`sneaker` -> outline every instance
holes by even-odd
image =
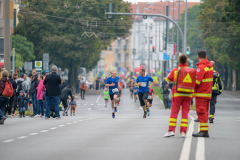
[[[66,116],[68,116],[68,113],[66,113]]]
[[[209,137],[208,131],[200,131],[199,133],[193,134],[191,135],[194,137]]]
[[[193,121],[195,122],[199,122],[199,119],[198,118]]]
[[[149,112],[150,111],[149,108],[150,107],[146,107],[146,111]]]
[[[35,118],[40,117],[40,115],[38,114],[33,117]]]
[[[143,118],[146,118],[147,114],[148,113],[144,112]]]
[[[35,117],[35,114],[34,114],[29,117]]]
[[[150,112],[149,111],[148,116],[150,116]]]
[[[72,114],[69,115],[72,116]]]
[[[56,117],[56,119],[61,119],[61,117]]]
[[[64,116],[65,116],[65,113],[61,114]]]
[[[45,117],[45,119],[49,119],[49,117]]]
[[[117,112],[117,107],[113,107],[115,108],[115,112]]]
[[[73,116],[75,116],[75,113],[73,113]]]
[[[209,123],[214,123],[213,120],[213,118],[209,118]]]
[[[112,118],[115,118],[115,113],[112,113]]]
[[[186,138],[186,133],[182,132],[181,133],[181,137]]]
[[[173,131],[169,131],[171,132],[167,132],[164,136],[164,137],[168,137],[175,136],[175,132]]]
[[[105,104],[105,107],[107,107],[107,104]]]

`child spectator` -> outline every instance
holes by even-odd
[[[21,90],[18,97],[17,98],[17,107],[19,107],[19,114],[20,112],[19,118],[25,117],[25,102],[28,98],[24,96],[24,90]]]
[[[75,100],[73,99],[76,97],[72,96],[74,97],[70,98],[70,103],[69,104],[71,108],[70,109],[70,116],[72,116],[72,112],[74,117],[75,115],[75,109],[77,105]]]
[[[107,88],[105,88],[105,92],[104,90],[103,94],[105,102],[105,107],[107,107],[108,100],[109,96],[109,93]]]

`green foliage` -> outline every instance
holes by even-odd
[[[22,58],[23,62],[26,61],[31,61],[35,59],[35,57],[33,53],[34,53],[34,46],[32,42],[27,41],[27,38],[19,35],[15,35],[13,36],[12,37],[12,47],[15,48],[16,53],[20,54]]]
[[[16,59],[15,66],[17,67],[21,67],[21,69],[24,65],[24,61],[23,58],[20,54],[16,53],[15,54]]]

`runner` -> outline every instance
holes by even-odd
[[[133,79],[130,80],[129,89],[130,93],[130,97],[133,98],[133,90],[134,84]]]
[[[136,103],[138,92],[138,87],[135,86],[133,87],[134,99]]]
[[[154,90],[149,86],[149,94],[147,102],[148,100],[148,107],[151,107],[152,105],[153,97],[155,94]],[[149,109],[148,116],[150,116],[150,111]]]
[[[119,92],[118,88],[122,88],[120,86],[119,77],[116,77],[116,71],[112,71],[111,73],[111,77],[108,78],[105,83],[105,86],[109,87],[109,93],[111,101],[112,109],[112,117],[115,118],[115,112],[117,112],[117,97],[119,93]]]
[[[139,75],[136,81],[135,86],[139,86],[139,91],[138,95],[139,97],[140,103],[143,108],[144,113],[143,118],[146,118],[147,112],[149,112],[149,107],[147,105],[147,99],[149,94],[149,90],[148,88],[149,82],[152,82],[151,88],[154,84],[154,83],[153,79],[150,76],[146,75],[145,74],[145,69],[140,69],[140,77]]]
[[[119,96],[122,97],[122,94],[123,82],[120,82],[120,87],[122,88],[119,88]]]
[[[105,92],[104,90],[103,94],[105,102],[105,107],[107,107],[108,100],[109,96],[109,93],[107,88],[105,88]]]

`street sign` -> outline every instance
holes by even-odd
[[[32,62],[24,62],[24,69],[27,70],[32,70]]]
[[[166,51],[164,49],[163,56],[163,60],[170,60],[170,55],[167,55]]]
[[[175,44],[167,44],[167,55],[175,55]]]
[[[45,70],[49,70],[49,54],[48,53],[44,53],[43,56],[43,69]]]
[[[38,70],[42,70],[42,61],[35,61],[35,69]]]

